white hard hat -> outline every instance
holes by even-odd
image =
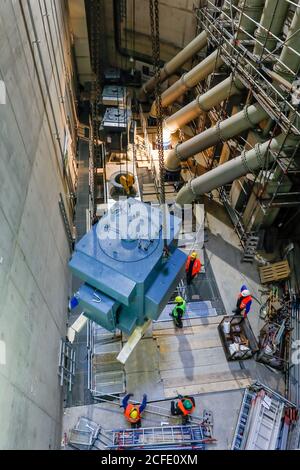
[[[243,297],[246,297],[250,295],[250,291],[248,290],[243,290],[241,293]]]

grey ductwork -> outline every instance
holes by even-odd
[[[170,105],[189,90],[193,88],[208,76],[214,71],[221,67],[224,62],[221,57],[218,49],[207,57],[195,67],[185,74],[176,82],[162,94],[162,106],[166,107]],[[254,21],[258,21],[262,12],[264,0],[243,0],[242,10],[243,12],[240,21],[240,28],[237,34],[236,41],[245,37],[245,30],[249,35],[253,34],[256,28]],[[150,113],[151,117],[156,117],[156,102],[153,102]]]
[[[227,140],[256,125],[269,116],[260,105],[256,104],[244,108],[241,112],[238,113],[197,135],[183,144],[177,145],[177,147],[168,154],[165,165],[167,171],[178,171],[180,168],[180,162],[186,160],[190,157],[210,147],[215,146],[218,142]]]
[[[166,79],[172,75],[194,56],[207,46],[207,39],[208,41],[207,31],[203,31],[193,40],[181,51],[177,55],[164,65],[160,72],[160,83],[164,82]],[[154,90],[156,85],[158,81],[156,77],[152,77],[149,81],[145,83],[140,91],[139,98],[143,102],[149,94]],[[234,8],[238,3],[239,0],[225,0],[222,10],[221,17],[225,18],[231,15],[231,11],[235,12]]]
[[[177,130],[198,117],[204,112],[208,111],[229,97],[240,93],[244,89],[244,85],[237,79],[231,76],[203,94],[198,96],[195,100],[179,110],[165,120],[165,126],[171,134],[177,131]]]
[[[265,113],[260,106],[255,105],[247,108],[247,114],[243,111],[216,125],[216,127],[207,130],[184,143],[177,146],[175,150],[171,151],[168,156],[166,162],[166,168],[170,171],[178,171],[181,162],[211,146],[216,145],[220,138],[225,141],[244,131],[268,117],[267,113]],[[173,132],[178,129],[177,125],[182,126],[199,115],[203,110],[207,110],[211,102],[219,103],[228,96],[235,94],[235,87],[229,87],[234,84],[239,86],[236,91],[243,90],[243,84],[235,78],[234,83],[230,77],[207,93],[199,97],[194,101],[166,120],[166,127]],[[265,24],[268,24],[265,18],[269,18],[272,12],[275,14],[281,10],[278,3],[274,12],[274,4],[267,2],[264,11]],[[294,34],[299,23],[299,15],[296,11],[288,36],[289,37]],[[279,22],[283,28],[285,19],[282,14],[281,20],[271,24],[270,30],[273,31],[273,26],[279,29]],[[284,48],[280,57],[280,61],[284,64],[290,56]],[[297,46],[300,50],[300,31],[296,36],[298,40]],[[199,102],[203,104],[202,109],[195,104]],[[246,118],[248,113],[249,120]],[[287,78],[291,79],[291,75]],[[294,64],[295,68],[298,66]]]
[[[299,71],[300,67],[300,57],[299,53],[300,49],[300,6],[298,6],[296,10],[285,42],[281,53],[280,60],[275,66],[274,69],[275,71],[290,82],[294,80]]]
[[[262,144],[258,144],[254,148],[247,152],[243,152],[240,156],[229,161],[219,166],[203,175],[192,180],[178,192],[176,203],[181,206],[192,203],[196,197],[202,195],[222,186],[230,183],[240,177],[264,167],[267,160],[270,164],[274,159],[274,155],[269,150],[273,152],[279,151],[283,149],[293,148],[299,141],[299,137],[287,137],[283,134]]]
[[[197,97],[193,102],[182,108],[171,116],[165,120],[165,126],[172,134],[180,128],[199,116],[200,116],[203,111],[206,112],[224,100],[243,91],[245,87],[238,79],[229,77],[229,78],[219,84],[204,94]],[[278,3],[274,6],[274,0],[267,0],[263,12],[261,22],[262,26],[269,29],[274,34],[278,34],[282,31],[284,24],[288,8],[288,2],[283,0],[284,4]],[[260,26],[256,33],[257,38],[265,44],[267,33]],[[255,45],[255,53],[258,54],[260,50],[258,44]],[[250,25],[246,23],[246,27],[250,28]],[[268,42],[269,46],[274,43]],[[271,39],[267,41],[274,41]]]
[[[286,0],[266,0],[266,2],[260,22],[260,26],[255,32],[255,36],[257,40],[254,50],[254,54],[260,56],[265,51],[272,51],[275,49],[277,42],[276,38],[269,34],[269,31],[277,37],[282,33],[283,27],[289,8],[290,3]]]

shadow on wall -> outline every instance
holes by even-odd
[[[189,343],[185,334],[181,334],[177,336],[179,344],[179,352],[185,375],[186,379],[190,381],[193,381],[194,377],[194,371],[195,363],[191,347]],[[185,354],[186,352],[190,352],[189,358],[188,359],[188,363],[186,363],[186,359]]]

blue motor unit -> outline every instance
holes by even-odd
[[[137,326],[141,326],[149,319],[157,320],[178,283],[183,271],[186,259],[186,255],[177,248],[177,237],[180,230],[180,220],[176,217],[170,215],[166,237],[170,255],[164,257],[164,244],[162,230],[162,213],[160,209],[141,202],[135,199],[128,199],[117,202],[91,231],[77,244],[69,266],[73,273],[85,283],[78,292],[78,300],[87,317],[91,319],[109,331],[121,330],[130,335]]]

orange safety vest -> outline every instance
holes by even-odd
[[[185,416],[189,415],[193,413],[195,409],[195,407],[192,401],[188,398],[183,398],[185,399],[180,399],[178,402],[178,408],[180,409],[184,416]],[[187,400],[191,402],[192,406],[193,407],[189,410],[186,410],[186,409],[183,404],[183,403],[186,399]]]
[[[192,276],[194,276],[198,274],[201,270],[201,263],[199,259],[197,257],[194,262],[192,272]],[[188,256],[188,258],[186,264],[186,272],[188,272],[190,264],[192,260],[191,256]]]
[[[124,412],[124,414],[126,418],[129,422],[134,424],[140,421],[141,418],[140,409],[139,405],[128,404]],[[138,414],[137,418],[133,419],[130,415],[130,413],[135,409],[138,413]]]
[[[239,296],[239,298],[243,298],[242,302],[240,304],[240,309],[243,310],[244,310],[249,302],[252,301],[252,297],[251,296],[243,297],[241,293]]]

